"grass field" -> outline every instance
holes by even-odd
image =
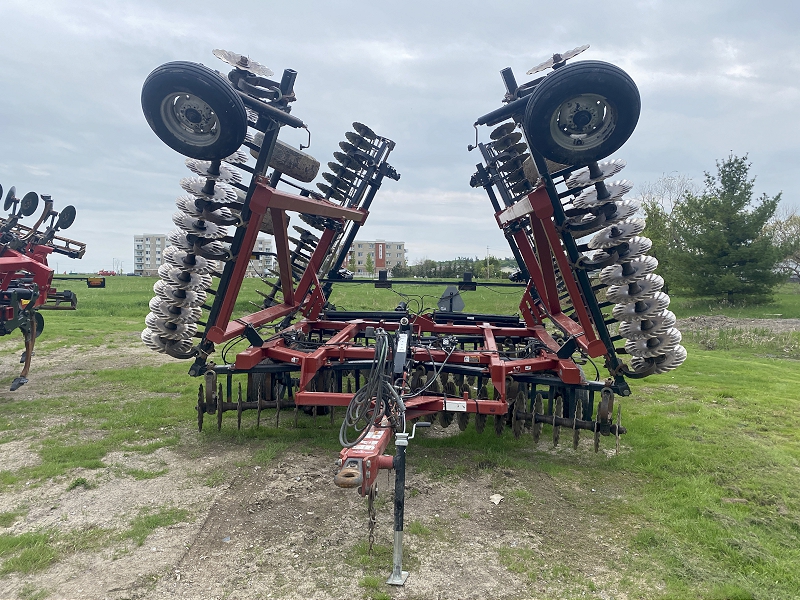
[[[490,468],[509,468],[533,478],[541,473],[595,494],[588,496],[563,490],[564,501],[599,517],[601,529],[625,549],[624,557],[615,567],[621,578],[620,588],[631,598],[776,599],[800,597],[800,393],[800,365],[795,352],[776,347],[796,342],[796,332],[778,340],[767,333],[739,336],[734,327],[728,334],[713,332],[723,344],[712,344],[702,335],[687,336],[688,360],[678,371],[632,383],[633,397],[623,403],[624,450],[617,458],[589,452],[555,452],[533,448],[529,439],[477,434],[472,425],[462,434],[449,437],[420,437],[410,459],[415,470],[445,482]],[[52,413],[66,417],[63,425],[48,430],[48,436],[34,443],[39,462],[19,469],[0,467],[0,490],[3,494],[58,478],[77,486],[94,485],[90,475],[74,476],[76,469],[85,474],[103,466],[107,454],[121,448],[146,455],[166,446],[181,451],[192,438],[197,383],[186,376],[187,363],[168,362],[155,368],[149,364],[100,367],[65,374],[60,394],[21,403],[5,391],[0,397],[0,444],[24,439]],[[154,280],[135,277],[110,277],[107,289],[91,290],[67,285],[79,296],[79,311],[45,313],[46,328],[36,346],[41,357],[58,348],[96,349],[111,354],[139,334]],[[140,543],[156,528],[191,516],[174,511],[137,515],[125,531],[72,541],[49,529],[20,535],[0,532],[0,573],[39,572],[75,551],[71,547],[127,539]],[[250,421],[238,432],[232,416],[219,432],[207,427],[199,437],[201,446],[223,443],[241,446],[248,454],[247,465],[265,464],[300,447],[319,448],[333,455],[338,448],[334,427],[324,419],[254,429]],[[788,286],[781,288],[773,304],[756,307],[726,307],[675,297],[671,306],[679,318],[718,313],[735,318],[800,318],[800,289]],[[392,291],[365,284],[337,288],[331,300],[343,310],[392,309],[405,293],[410,301],[432,307],[443,290],[436,287],[413,286]],[[576,597],[601,597],[567,572],[541,571],[530,549],[510,547],[498,550],[498,560],[511,573],[534,582],[549,578],[576,584]],[[518,291],[480,289],[465,295],[467,312],[516,313]],[[362,586],[367,597],[389,597],[379,581],[383,563],[366,568]],[[523,507],[538,493],[533,486],[516,490],[511,500]],[[0,527],[10,527],[27,509],[21,506],[0,514]],[[410,524],[409,535],[422,539],[436,539],[429,524]],[[145,479],[161,477],[159,469],[132,471],[128,476]],[[20,349],[5,338],[2,353],[18,355]],[[93,387],[99,391],[87,403],[81,395]],[[0,382],[5,387],[16,373],[5,373]],[[245,299],[237,304],[237,311],[250,312]],[[31,378],[38,377],[35,358]],[[258,285],[248,280],[246,290]]]

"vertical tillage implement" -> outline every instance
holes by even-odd
[[[465,430],[471,418],[481,434],[490,418],[498,436],[508,427],[517,438],[527,431],[538,444],[547,425],[555,445],[564,427],[572,431],[572,446],[578,447],[581,430],[592,434],[596,452],[602,437],[625,434],[616,397],[631,395],[626,380],[674,369],[687,357],[652,257],[637,202],[623,197],[632,187],[626,180],[612,180],[626,164],[620,159],[606,159],[631,136],[639,116],[639,94],[630,77],[615,66],[594,60],[566,65],[566,61],[586,48],[577,48],[530,71],[552,68],[552,72],[519,87],[509,68],[501,73],[506,86],[505,106],[479,118],[475,125],[492,126],[489,142],[474,144],[483,157],[470,184],[484,189],[520,269],[511,278],[523,290],[518,315],[476,314],[450,310],[412,310],[404,300],[392,311],[343,311],[328,302],[332,287],[353,282],[343,265],[384,178],[400,179],[387,160],[396,144],[356,122],[315,191],[301,186],[315,179],[320,163],[276,139],[282,125],[305,129],[305,123],[288,114],[295,73],[287,69],[280,82],[270,80],[271,71],[244,56],[220,50],[214,53],[235,68],[226,77],[194,63],[169,63],[155,70],[145,83],[141,101],[150,126],[168,145],[190,157],[186,163],[196,176],[180,182],[187,195],[179,197],[175,225],[141,339],[154,350],[193,360],[190,375],[204,377],[198,391],[198,426],[202,428],[205,415],[216,414],[219,428],[224,412],[236,410],[239,428],[244,410],[273,410],[277,425],[283,408],[336,419],[336,407],[346,408],[340,428],[341,451],[334,483],[367,496],[372,518],[379,470],[396,470],[394,552],[391,584],[403,584],[402,553],[406,448],[415,435],[406,430],[411,420],[422,417]],[[257,311],[234,319],[235,305],[259,231],[274,235],[277,268],[264,276]],[[467,274],[458,285],[458,294],[483,286]],[[288,225],[291,211],[312,230]],[[381,275],[376,288],[404,284]],[[596,378],[589,381],[581,365],[594,365]],[[209,358],[222,343],[221,365]],[[594,359],[602,360],[609,375],[602,377]],[[247,346],[228,357],[237,342]],[[396,455],[384,454],[394,440]],[[276,189],[280,182],[298,193]],[[616,334],[608,326],[620,322]]]

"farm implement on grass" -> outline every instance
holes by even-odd
[[[332,287],[353,279],[342,265],[384,179],[401,177],[387,161],[396,144],[356,122],[315,190],[302,187],[316,178],[319,162],[277,140],[281,127],[306,128],[305,122],[290,114],[296,72],[287,69],[279,82],[265,66],[235,53],[215,49],[214,54],[233,67],[226,77],[196,63],[176,62],[160,66],[145,80],[142,107],[152,129],[167,145],[187,156],[186,165],[196,176],[183,179],[175,224],[141,339],[154,350],[192,361],[189,374],[204,378],[198,393],[198,427],[212,414],[221,428],[223,413],[236,410],[239,428],[244,411],[275,409],[276,422],[285,408],[336,419],[336,407],[345,408],[340,429],[341,450],[334,482],[368,497],[371,516],[379,470],[395,469],[395,551],[390,584],[403,584],[402,543],[406,446],[423,420],[407,431],[412,419],[434,417],[443,428],[454,422],[464,431],[472,418],[478,433],[490,423],[498,435],[508,428],[517,438],[527,431],[538,443],[547,425],[555,445],[566,430],[577,448],[582,430],[590,436],[597,452],[601,437],[625,434],[617,397],[631,395],[627,380],[676,369],[686,357],[654,258],[646,255],[652,243],[641,235],[645,221],[636,217],[638,202],[622,198],[632,187],[628,180],[611,180],[626,164],[620,159],[605,160],[631,136],[640,115],[639,93],[632,80],[619,68],[596,60],[565,64],[585,47],[554,57],[528,73],[553,70],[520,86],[510,69],[503,70],[504,106],[479,118],[474,127],[493,126],[488,143],[475,142],[482,157],[470,185],[484,188],[519,268],[512,278],[521,288],[520,315],[469,314],[447,304],[431,311],[413,311],[402,301],[394,311],[343,311],[328,303]],[[254,313],[234,318],[234,309],[259,231],[274,235],[277,263]],[[479,285],[467,274],[450,297]],[[580,365],[595,364],[596,380],[589,380]],[[381,274],[377,288],[402,284]],[[302,225],[290,226],[287,212],[298,213]],[[235,343],[247,344],[229,361],[228,353]],[[222,365],[209,360],[220,344]],[[393,440],[397,454],[385,454]],[[609,375],[600,377],[600,360]]]
[[[56,235],[57,231],[69,228],[75,220],[76,209],[70,204],[59,213],[53,209],[53,202],[50,196],[42,194],[43,210],[33,227],[24,226],[19,221],[34,214],[39,206],[40,196],[35,192],[29,192],[20,199],[16,195],[16,188],[12,186],[5,197],[4,210],[10,212],[6,218],[0,218],[0,336],[7,335],[19,328],[23,336],[25,347],[20,360],[23,365],[22,373],[13,380],[10,389],[14,391],[27,382],[35,341],[44,329],[44,319],[39,311],[44,309],[73,310],[77,307],[77,299],[74,293],[68,290],[58,291],[53,285],[53,269],[48,266],[47,257],[54,252],[73,258],[81,258],[85,251],[85,244]]]

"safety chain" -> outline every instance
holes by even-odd
[[[368,493],[368,508],[369,522],[368,526],[369,534],[369,545],[368,552],[369,556],[372,556],[375,537],[374,533],[377,521],[374,501],[377,495],[377,482],[370,489]]]

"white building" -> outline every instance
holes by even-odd
[[[163,263],[163,251],[169,244],[164,234],[143,234],[134,236],[134,273],[138,275],[147,276],[157,276],[158,267]]]
[[[371,240],[372,241],[358,240],[354,241],[348,254],[346,268],[353,270],[356,276],[369,276],[366,266],[368,256],[372,257],[373,273],[382,270],[389,270],[393,267],[402,264],[406,264],[406,254],[405,243],[401,241]]]
[[[272,276],[268,273],[268,269],[272,269],[275,262],[274,256],[265,256],[258,253],[273,253],[271,238],[258,237],[254,246],[253,255],[249,263],[245,276],[249,277]]]

